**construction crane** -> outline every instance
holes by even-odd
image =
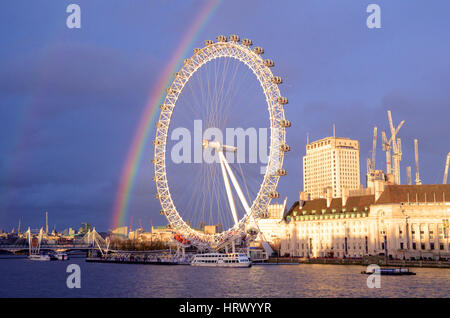
[[[366,162],[367,164],[367,174],[370,174],[374,172],[375,170],[375,165],[376,151],[377,133],[377,128],[375,125],[374,129],[373,144],[371,152],[371,158],[367,158]]]
[[[447,184],[447,180],[449,167],[450,161],[450,151],[447,155],[446,160],[445,167],[444,171],[443,184]]]
[[[412,185],[412,179],[411,170],[411,166],[407,166],[406,168],[407,182],[408,185]]]
[[[398,177],[398,184],[401,184],[400,171],[400,162],[402,159],[402,148],[401,139],[399,138],[397,138],[397,146],[398,154],[397,152],[399,162],[398,165],[399,172]]]
[[[416,139],[414,139],[414,143],[415,157],[416,170],[415,181],[416,185],[420,185],[422,184],[420,179],[419,172],[419,165],[418,148],[418,140]]]
[[[397,135],[400,129],[404,123],[405,122],[403,119],[396,129],[395,128],[393,124],[392,115],[390,110],[388,110],[388,117],[391,134],[391,138],[393,153],[392,157],[393,165],[392,171],[394,176],[394,184],[399,184],[401,183],[400,176],[400,171],[401,151],[399,149]]]
[[[392,138],[388,140],[384,131],[382,131],[382,148],[386,153],[386,175],[392,174],[391,157],[391,151],[392,147],[391,144],[393,139]],[[402,121],[396,130],[396,135],[403,124],[405,122],[404,121]]]
[[[371,164],[371,170],[374,171],[375,169],[376,150],[377,138],[377,128],[378,127],[374,126],[373,139],[372,149]]]
[[[377,128],[378,127],[374,126],[373,137],[371,153],[371,158],[367,158],[367,170],[366,179],[367,187],[371,189],[374,185],[374,181],[377,179],[381,180],[385,180],[385,176],[382,171],[383,170],[376,170],[375,163],[376,157],[377,133]],[[387,140],[383,144],[383,149],[388,144]],[[390,166],[390,160],[386,160],[389,164]],[[386,139],[384,134],[383,136],[385,140]],[[390,153],[389,151],[388,156]]]
[[[386,174],[391,174],[391,140],[388,141],[386,135],[386,134],[383,130],[382,132],[382,148],[386,153]]]

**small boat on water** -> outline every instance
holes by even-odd
[[[377,269],[373,270],[375,271],[370,272],[364,271],[360,273],[364,274],[371,274],[378,273],[381,275],[416,275],[416,273],[409,271],[409,268],[381,268]]]
[[[31,260],[36,261],[50,261],[51,259],[51,257],[47,254],[31,254],[27,257]]]
[[[191,266],[217,267],[251,267],[252,263],[247,255],[243,253],[206,253],[204,254],[196,254],[191,262]]]
[[[58,252],[53,255],[54,256],[56,260],[68,260],[69,258],[68,254],[64,252]]]

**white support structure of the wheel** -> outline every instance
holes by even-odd
[[[241,188],[240,188],[239,184],[226,159],[222,152],[219,152],[219,156],[225,167],[229,175],[233,185],[234,186],[242,205],[243,205],[246,214],[250,214],[251,210],[251,208],[249,207]]]
[[[227,170],[225,166],[226,161],[222,152],[223,151],[218,151],[218,154],[221,167],[222,175],[224,180],[224,184],[226,189],[227,195],[228,201],[229,199],[229,204],[234,222],[235,226],[236,225],[240,222],[239,221],[234,200],[231,189],[229,181],[227,174]]]
[[[269,193],[275,192],[280,177],[277,172],[283,167],[284,152],[282,148],[285,144],[286,139],[284,126],[279,124],[285,121],[283,103],[278,102],[281,96],[279,88],[269,67],[265,65],[260,55],[251,50],[249,46],[229,41],[231,42],[211,42],[201,49],[197,49],[192,57],[185,60],[184,64],[178,72],[174,74],[174,79],[167,91],[157,125],[154,154],[155,181],[162,210],[172,228],[195,245],[206,247],[217,248],[224,245],[230,239],[242,231],[248,218],[252,216],[256,218],[266,212],[271,200]],[[206,234],[193,229],[181,218],[175,206],[170,193],[166,171],[166,145],[171,117],[178,98],[184,87],[193,74],[205,64],[217,58],[233,58],[247,65],[254,74],[263,89],[270,118],[270,145],[269,158],[262,184],[250,208],[250,212],[245,214],[233,227],[220,233],[212,234]]]

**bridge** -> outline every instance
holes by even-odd
[[[40,250],[47,251],[64,251],[64,252],[76,250],[83,251],[88,251],[94,249],[108,249],[108,243],[98,234],[94,227],[93,231],[89,230],[86,235],[79,240],[79,242],[71,244],[46,244],[43,237],[42,228],[38,236],[38,246],[31,247],[31,239],[33,236],[29,229],[25,236],[27,244],[21,243],[6,245],[0,245],[0,251],[4,251],[15,254],[32,250],[39,252]]]
[[[82,250],[89,250],[93,248],[93,246],[88,244],[57,244],[47,245],[43,244],[45,245],[41,245],[40,250],[51,251],[61,251]],[[12,253],[16,253],[28,251],[29,249],[29,245],[27,244],[25,245],[0,245],[0,251],[4,251]]]

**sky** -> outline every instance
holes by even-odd
[[[136,131],[150,94],[184,35],[207,2],[199,0],[132,0],[59,0],[7,0],[0,3],[0,228],[9,231],[21,218],[23,226],[40,227],[44,225],[45,211],[49,212],[49,226],[62,230],[70,226],[77,228],[82,221],[94,224],[99,231],[109,230],[121,174]],[[402,139],[403,157],[401,164],[402,183],[406,182],[406,166],[414,166],[413,139],[419,139],[420,176],[424,184],[442,183],[445,156],[450,150],[450,60],[449,21],[450,1],[365,1],[347,0],[243,1],[227,0],[220,3],[184,58],[188,58],[192,48],[201,47],[205,39],[215,39],[217,35],[237,34],[251,39],[265,50],[264,57],[275,60],[274,72],[285,80],[280,89],[289,102],[284,111],[292,124],[287,133],[287,141],[292,150],[285,157],[286,176],[281,179],[278,189],[282,198],[288,196],[288,206],[296,201],[302,188],[302,165],[307,133],[311,141],[332,135],[332,125],[336,124],[336,135],[360,140],[361,174],[365,174],[365,158],[370,156],[373,126],[388,131],[387,109],[391,109],[395,125],[406,120],[399,134]],[[165,225],[158,201],[154,199],[155,189],[152,164],[153,148],[150,137],[137,168],[126,217],[141,220],[145,230],[150,228],[150,220],[156,225]],[[367,7],[372,2],[381,7],[381,29],[370,29],[366,27]],[[81,6],[81,29],[68,29],[66,8],[71,2]],[[384,152],[378,146],[376,167],[385,169]]]

